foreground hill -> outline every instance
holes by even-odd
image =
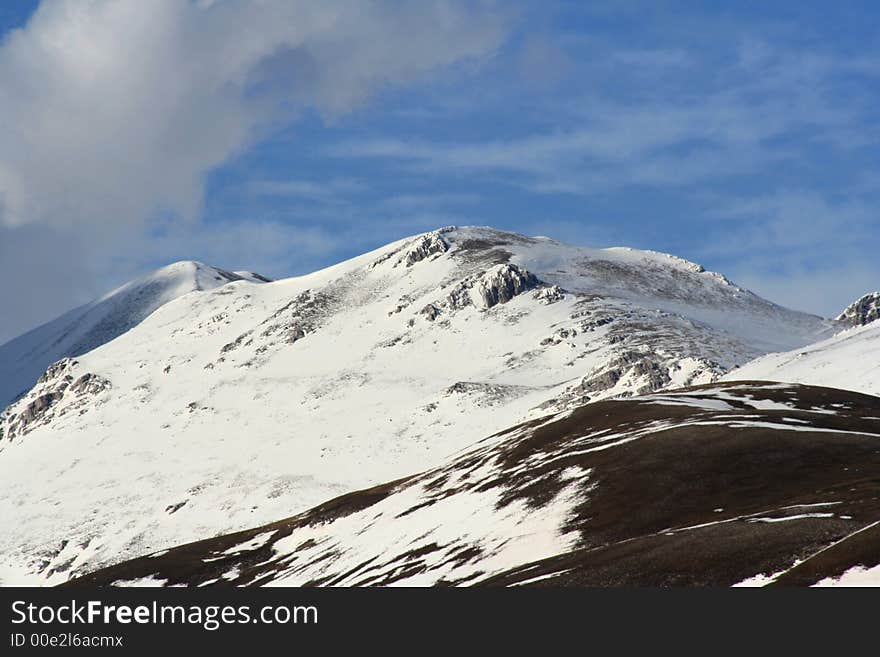
[[[484,440],[472,450],[429,472],[337,498],[300,515],[231,535],[212,538],[119,564],[73,581],[73,585],[523,585],[795,585],[880,583],[880,398],[824,388],[748,382],[700,387],[631,399],[590,403],[571,412],[519,425]]]
[[[587,249],[485,228],[446,228],[392,243],[375,251],[306,276],[258,285],[237,281],[174,298],[151,312],[118,336],[76,356],[51,365],[33,388],[0,417],[0,583],[55,583],[102,566],[203,537],[244,529],[304,510],[344,493],[426,470],[483,437],[518,423],[604,399],[708,382],[761,354],[799,347],[839,330],[839,323],[779,307],[690,262],[664,254],[626,249]]]

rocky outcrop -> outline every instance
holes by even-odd
[[[537,286],[540,282],[533,274],[513,264],[506,263],[493,267],[484,273],[474,286],[474,290],[478,296],[483,308],[489,308],[500,303],[506,303],[519,294]]]
[[[449,246],[442,238],[438,232],[421,235],[403,254],[395,264],[395,267],[401,264],[409,267],[432,256],[442,254],[449,250]]]
[[[429,321],[434,321],[440,313],[439,309],[433,304],[427,304],[420,312],[419,314],[426,318]]]
[[[557,330],[550,336],[543,339],[540,343],[541,346],[555,345],[560,344],[577,336],[578,332],[576,328],[570,327],[566,328],[561,328]]]
[[[469,397],[476,406],[486,407],[501,404],[534,391],[534,389],[524,386],[481,382],[459,381],[448,387],[444,392],[444,397],[463,395]]]
[[[410,267],[419,262],[446,253],[450,248],[449,244],[440,236],[444,233],[450,232],[455,227],[446,227],[418,236],[395,249],[384,254],[370,264],[368,269],[372,270],[386,262],[394,261],[393,268],[403,265]]]
[[[226,344],[220,349],[221,359],[225,360],[225,354],[257,344],[254,348],[257,354],[264,354],[270,347],[280,344],[293,344],[316,330],[325,316],[331,312],[335,302],[331,294],[319,291],[313,294],[311,290],[305,290],[260,323],[261,331],[257,334],[253,328],[241,334],[234,340]]]
[[[470,293],[473,281],[469,279],[465,279],[454,286],[452,290],[448,293],[443,305],[447,306],[452,310],[457,310],[472,305],[472,299]]]
[[[110,381],[93,373],[77,374],[78,361],[70,358],[65,358],[50,365],[29,393],[7,409],[0,418],[0,441],[11,441],[28,433],[37,427],[48,423],[56,417],[75,409],[83,411],[88,401],[111,387]]]
[[[78,395],[86,394],[94,395],[99,393],[108,388],[108,380],[91,373],[86,373],[74,381],[69,387],[70,391]]]
[[[551,286],[543,287],[539,289],[534,293],[533,298],[546,305],[548,305],[564,299],[565,297],[564,291],[557,285],[553,285]]]
[[[873,292],[864,296],[846,308],[837,319],[854,326],[863,326],[880,319],[880,292]]]
[[[506,303],[518,295],[541,285],[540,280],[528,271],[513,264],[503,263],[491,267],[483,272],[468,277],[456,283],[448,293],[442,305],[454,310],[470,306],[483,310]]]
[[[592,373],[583,379],[580,385],[581,390],[586,393],[604,392],[616,386],[618,382],[626,377],[630,377],[637,380],[640,384],[636,391],[637,395],[648,393],[661,389],[672,381],[667,368],[660,364],[649,354],[645,354],[632,351],[626,351],[608,363],[608,366],[598,373]]]
[[[293,325],[287,330],[285,334],[285,338],[287,343],[291,344],[305,337],[306,334],[303,328],[298,325]]]
[[[497,265],[486,271],[475,283],[472,288],[473,292],[472,298],[478,307],[489,308],[500,303],[506,303],[518,295],[537,286],[540,282],[535,275],[512,264],[507,263],[502,265]]]
[[[38,386],[69,375],[68,372],[78,365],[78,361],[71,358],[64,358],[49,365],[45,371],[36,382]]]

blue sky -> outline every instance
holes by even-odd
[[[403,236],[449,224],[481,224],[593,246],[625,245],[670,252],[699,262],[782,304],[828,316],[880,284],[878,201],[880,197],[880,8],[872,2],[614,2],[432,3],[212,2],[88,3],[46,2],[15,2],[0,4],[0,156],[0,276],[22,282],[1,293],[0,341],[145,271],[178,259],[198,259],[231,269],[251,269],[276,277],[311,271]]]

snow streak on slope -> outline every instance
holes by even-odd
[[[0,546],[6,581],[59,582],[78,572],[208,535],[237,530],[303,510],[341,493],[422,471],[485,436],[523,420],[576,407],[584,402],[709,381],[764,352],[809,343],[836,325],[830,321],[780,308],[689,262],[661,254],[623,249],[584,249],[485,228],[449,228],[406,239],[315,274],[261,285],[238,282],[172,300],[117,339],[52,369],[32,391],[7,410],[0,442],[0,476],[5,494],[0,501]]]
[[[790,352],[768,354],[733,371],[724,378],[728,380],[769,380],[800,383],[833,387],[876,395],[880,395],[880,321],[847,330],[831,338]]]
[[[880,399],[842,391],[776,384],[744,383],[708,386],[632,399],[590,403],[572,412],[523,424],[481,441],[476,448],[427,473],[340,497],[298,516],[236,534],[212,538],[114,566],[82,578],[81,585],[126,585],[149,579],[171,585],[592,585],[695,585],[852,583],[876,576],[880,548]]]
[[[142,321],[159,307],[171,300],[193,291],[213,289],[235,280],[265,281],[262,277],[246,272],[236,274],[195,262],[179,262],[167,266],[139,279],[126,284],[95,301],[72,310],[58,318],[0,346],[0,408],[4,407],[29,389],[50,364],[64,357],[76,357],[118,337]]]

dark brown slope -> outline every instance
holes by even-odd
[[[69,585],[105,585],[147,577],[164,580],[166,584],[305,585],[466,584],[498,585],[609,586],[733,585],[760,574],[776,574],[776,584],[808,585],[858,566],[870,568],[880,564],[880,460],[880,398],[827,388],[747,382],[720,384],[633,399],[587,404],[569,415],[528,423],[482,441],[474,450],[431,472],[338,498],[301,515],[252,530],[205,540],[101,570],[73,581]],[[558,513],[565,509],[553,531],[540,523],[541,513]],[[548,554],[547,539],[565,547]],[[539,532],[569,535],[568,543]],[[523,536],[516,551],[504,551]]]

